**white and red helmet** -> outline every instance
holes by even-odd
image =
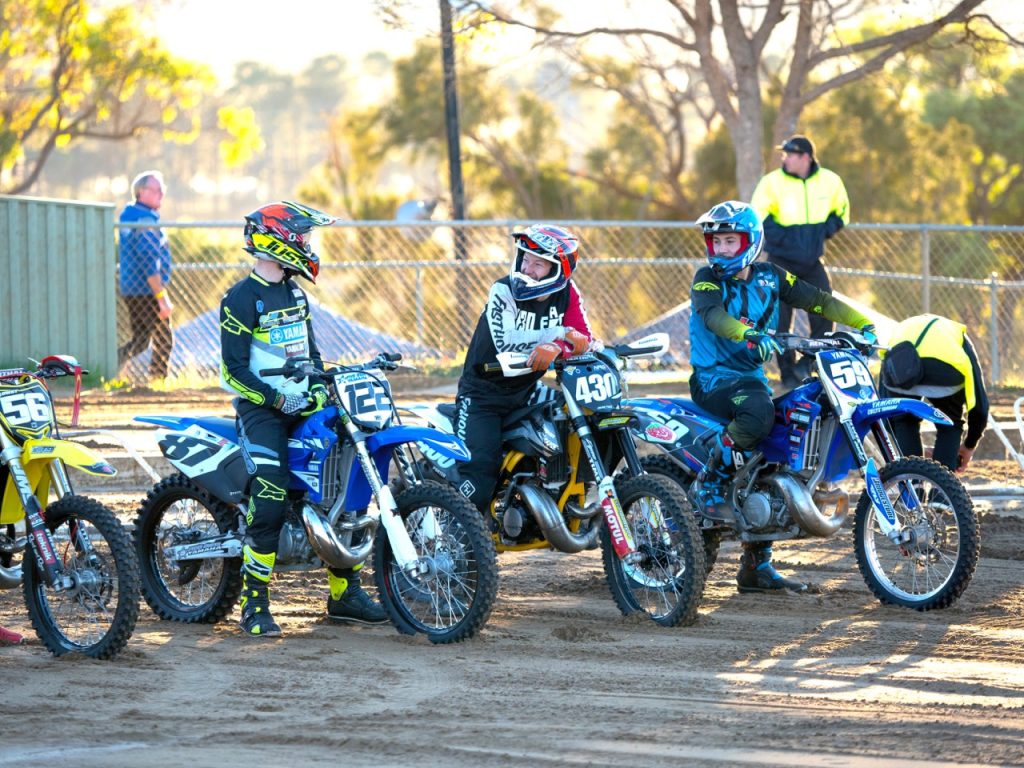
[[[514,250],[510,271],[510,277],[512,296],[518,301],[536,299],[552,294],[567,285],[577,265],[579,242],[578,237],[565,228],[553,225],[539,224],[513,232]],[[522,272],[523,256],[528,253],[554,264],[554,268],[545,277],[537,281]]]

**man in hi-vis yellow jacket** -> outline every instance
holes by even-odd
[[[831,237],[849,222],[849,199],[844,185],[839,175],[817,164],[814,143],[805,136],[795,135],[778,147],[783,153],[782,167],[763,176],[753,193],[751,204],[762,218],[765,238],[765,251],[769,260],[823,291],[831,292],[831,285],[822,260],[825,240]],[[795,352],[789,351],[779,357],[783,388],[793,388],[810,372],[795,362]],[[811,336],[820,336],[833,328],[832,322],[819,315],[809,315]],[[789,332],[792,320],[792,308],[784,303],[780,305],[778,332]]]

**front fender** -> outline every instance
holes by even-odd
[[[58,458],[65,464],[76,468],[88,474],[102,476],[113,476],[117,474],[117,470],[101,456],[90,449],[76,443],[56,438],[29,439],[23,444],[21,460],[27,471],[32,462],[48,462]]]
[[[445,433],[439,430],[426,427],[405,425],[399,425],[371,435],[367,440],[367,447],[371,454],[375,456],[380,452],[385,450],[389,451],[396,445],[407,443],[423,443],[443,456],[458,461],[469,461],[470,454],[463,441],[455,435]]]
[[[951,426],[952,422],[947,416],[937,409],[923,401],[912,398],[888,398],[858,405],[854,411],[852,418],[853,423],[860,429],[880,419],[905,414],[936,423]]]

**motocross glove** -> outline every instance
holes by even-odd
[[[557,345],[552,342],[544,342],[535,347],[526,362],[534,372],[543,372],[547,370],[551,364],[560,354],[561,350]]]
[[[743,337],[747,344],[748,348],[756,349],[758,356],[762,362],[768,361],[771,357],[773,353],[782,353],[782,348],[774,337],[756,329],[750,329],[744,333]]]
[[[873,345],[878,344],[878,338],[875,325],[869,324],[862,327],[859,332],[865,339],[868,344]]]
[[[308,407],[300,412],[300,416],[309,416],[323,409],[329,400],[327,388],[322,384],[318,383],[313,385],[308,392]]]
[[[567,356],[577,356],[589,350],[590,346],[590,339],[584,334],[572,328],[568,328],[563,336],[564,340],[572,345],[571,350],[567,350]]]
[[[309,406],[310,399],[306,394],[292,393],[287,394],[283,393],[278,394],[273,406],[287,415],[295,415],[305,408]]]

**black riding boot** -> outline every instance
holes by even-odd
[[[774,568],[771,562],[772,552],[771,544],[766,542],[757,542],[753,543],[744,543],[739,568],[736,579],[739,593],[769,592],[787,589],[800,594],[808,589],[806,584],[781,576]]]

